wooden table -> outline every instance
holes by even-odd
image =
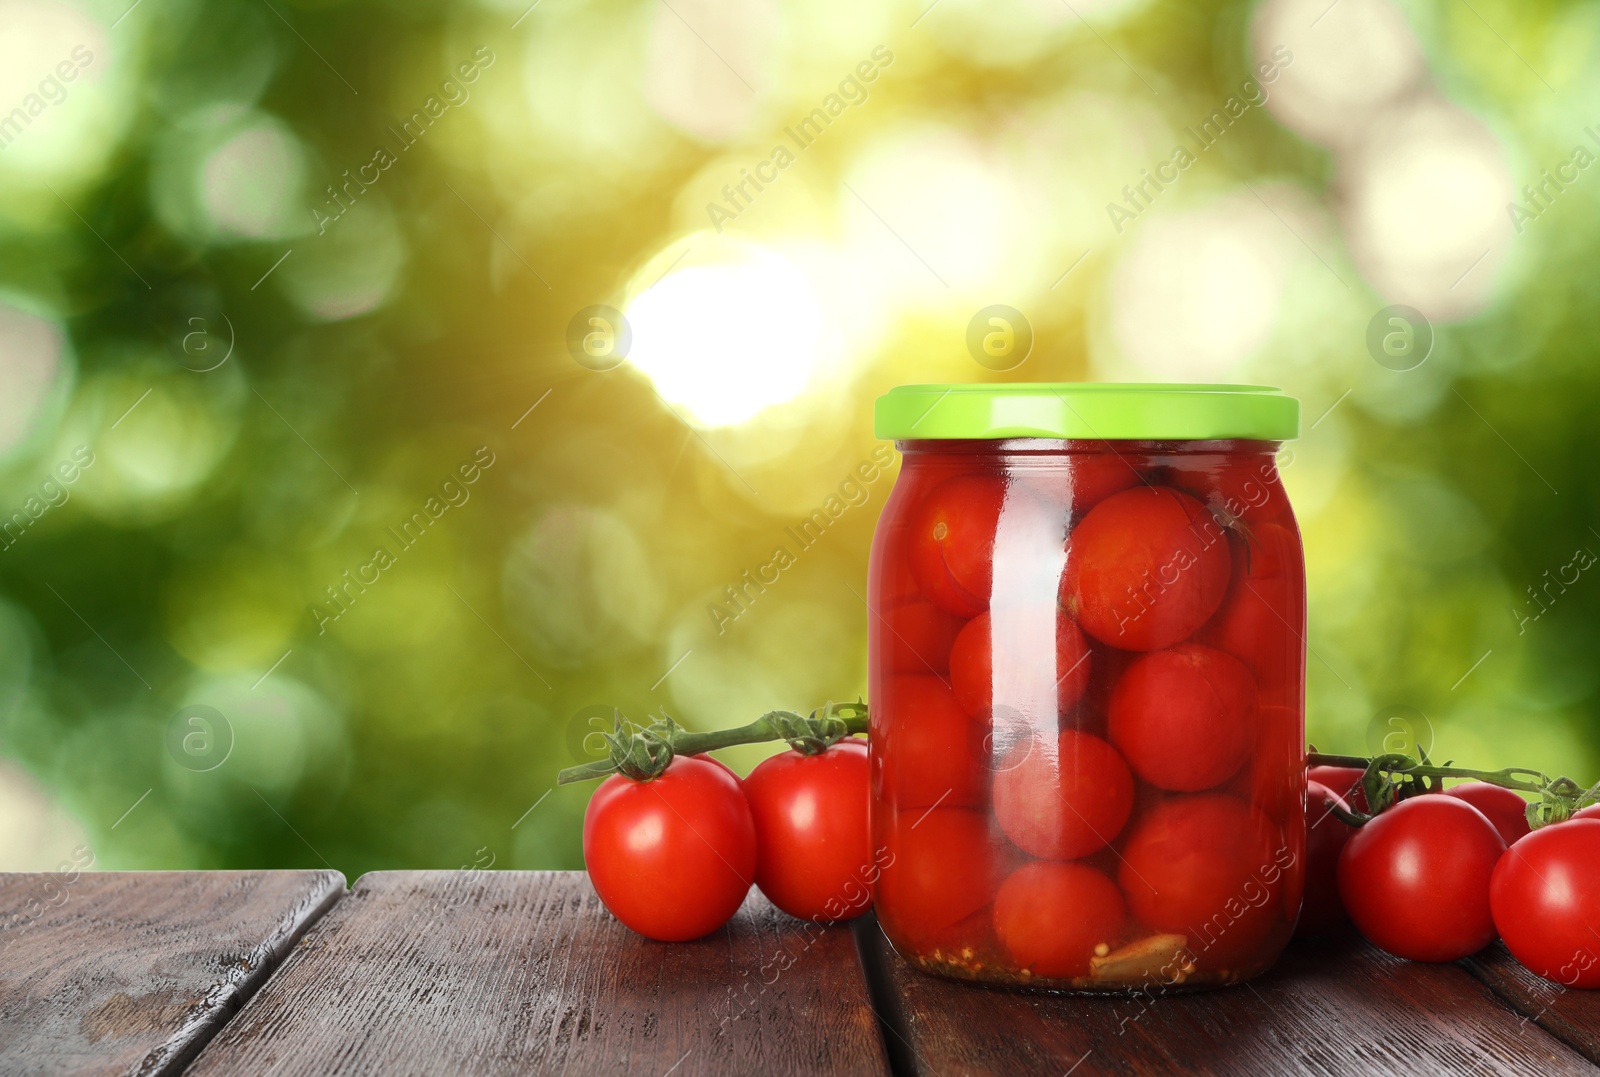
[[[1433,966],[1396,961],[1357,941],[1296,945],[1267,977],[1224,991],[1154,999],[1027,996],[954,984],[913,972],[888,948],[870,916],[849,926],[820,929],[778,913],[755,892],[728,928],[695,943],[662,945],[634,936],[608,916],[580,872],[383,872],[364,876],[349,890],[336,872],[86,873],[64,887],[52,876],[0,875],[0,1073],[250,1074],[575,1073],[687,1077],[691,1074],[1071,1074],[1192,1072],[1269,1074],[1600,1073],[1600,992],[1566,991],[1528,975],[1497,948],[1460,964]]]

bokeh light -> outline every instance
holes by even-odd
[[[949,303],[951,290],[963,297],[1020,284],[1029,268],[1042,276],[1036,231],[1021,218],[1018,194],[1009,178],[990,161],[987,149],[974,136],[947,129],[914,129],[870,147],[850,168],[840,200],[845,242],[852,258],[872,264],[887,276],[879,286],[884,302],[930,306]]]
[[[696,138],[709,143],[720,142],[738,133],[755,113],[773,72],[773,49],[781,15],[775,0],[685,0],[680,4],[658,6],[654,14],[643,82],[646,99],[670,123]]]
[[[1498,142],[1481,121],[1436,98],[1424,97],[1404,108],[1391,111],[1372,126],[1347,160],[1342,185],[1346,193],[1346,226],[1353,255],[1377,291],[1389,301],[1415,306],[1431,318],[1454,320],[1479,311],[1495,294],[1496,276],[1514,233],[1506,207],[1513,199],[1511,177]]]
[[[10,452],[36,431],[51,412],[51,398],[60,391],[70,369],[65,335],[58,321],[9,304],[0,297],[0,458]]]
[[[0,1],[0,867],[48,867],[88,842],[100,867],[461,867],[486,847],[502,868],[577,868],[585,787],[550,788],[600,713],[710,728],[865,691],[866,555],[897,464],[870,432],[872,398],[897,382],[1228,379],[1280,385],[1303,401],[1303,436],[1279,456],[1309,555],[1309,736],[1321,749],[1361,752],[1375,711],[1400,703],[1427,714],[1446,757],[1600,777],[1600,588],[1587,574],[1541,606],[1538,585],[1600,539],[1591,515],[1599,374],[1590,340],[1600,183],[1575,149],[1594,155],[1600,26],[1594,5],[1420,7],[1391,0],[1219,0],[1180,11],[1139,0],[946,0],[867,5],[848,0],[541,0],[395,9],[363,0],[290,6]],[[1033,350],[1010,370],[979,364],[966,337],[976,313],[999,304],[1028,319]],[[232,754],[212,770],[170,749],[174,719],[204,706],[227,718]],[[594,309],[622,312],[626,354],[574,354],[570,327]],[[1397,327],[1416,317],[1430,350],[1413,364],[1373,347]],[[820,513],[829,526],[814,542],[794,530]],[[729,753],[745,768],[772,747]]]
[[[1210,208],[1154,222],[1139,234],[1112,280],[1113,327],[1117,344],[1130,361],[1153,380],[1202,382],[1238,380],[1238,367],[1268,340],[1281,302],[1293,238],[1269,209],[1247,195]]]
[[[152,208],[167,226],[199,241],[280,239],[307,231],[313,220],[304,208],[307,165],[302,148],[287,125],[275,117],[231,103],[206,106],[180,118],[164,135],[151,179]]]
[[[1316,0],[1267,0],[1256,13],[1253,31],[1254,55],[1261,64],[1289,57],[1271,90],[1267,107],[1284,123],[1307,137],[1339,148],[1358,138],[1379,110],[1418,87],[1426,77],[1426,62],[1416,36],[1399,9],[1389,0],[1344,0],[1332,5]]]
[[[114,43],[105,24],[76,3],[41,0],[6,0],[0,7],[0,106],[0,180],[27,197],[0,200],[0,216],[25,229],[37,220],[38,210],[52,201],[51,214],[61,208],[49,191],[53,183],[70,191],[105,168],[133,109],[127,92],[135,73],[128,62],[135,36]]]
[[[748,421],[763,409],[792,400],[807,388],[824,350],[822,313],[807,278],[781,255],[752,245],[717,244],[717,253],[696,255],[692,239],[681,252],[682,260],[636,294],[624,311],[633,331],[632,364],[647,376],[669,405],[681,405],[693,420],[710,427]],[[659,255],[644,267],[648,275],[662,259]]]

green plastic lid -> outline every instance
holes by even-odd
[[[1192,440],[1243,439],[1281,441],[1299,436],[1299,402],[1276,388],[1258,385],[1067,382],[898,386],[876,400],[875,436],[886,439],[1004,439],[1033,437],[1055,439],[1116,440]]]

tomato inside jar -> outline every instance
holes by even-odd
[[[870,824],[880,864],[873,907],[893,948],[918,968],[951,977],[1028,988],[1090,992],[1195,988],[1243,981],[1269,968],[1291,936],[1299,911],[1305,868],[1305,570],[1299,533],[1279,477],[1277,452],[1298,433],[1298,402],[1274,389],[1253,385],[1010,384],[901,386],[877,401],[876,434],[896,441],[904,463],[875,533],[869,574]]]

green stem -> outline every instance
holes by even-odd
[[[1509,768],[1487,771],[1448,765],[1440,766],[1398,752],[1370,758],[1314,753],[1307,756],[1307,766],[1337,766],[1363,769],[1365,773],[1362,783],[1370,807],[1376,814],[1400,799],[1440,789],[1444,778],[1470,779],[1518,791],[1538,794],[1539,800],[1529,805],[1529,822],[1536,826],[1566,820],[1575,810],[1600,801],[1600,785],[1586,789],[1565,777],[1551,778],[1542,772],[1524,768]],[[1372,816],[1334,810],[1346,822],[1364,822]]]
[[[1544,792],[1553,783],[1544,773],[1523,768],[1508,768],[1496,771],[1486,771],[1450,766],[1439,766],[1417,761],[1400,753],[1370,758],[1312,753],[1307,756],[1307,767],[1325,765],[1377,770],[1389,773],[1401,773],[1420,778],[1460,778],[1477,780],[1507,788],[1530,792]],[[1521,780],[1515,775],[1527,775],[1538,780]]]
[[[701,733],[681,728],[670,717],[628,733],[619,714],[616,732],[606,736],[612,748],[611,756],[559,771],[557,783],[562,785],[601,778],[620,771],[643,781],[662,773],[675,755],[695,755],[737,745],[785,740],[803,754],[816,754],[844,737],[868,732],[868,705],[859,703],[829,704],[804,716],[792,711],[774,710],[743,726]]]

